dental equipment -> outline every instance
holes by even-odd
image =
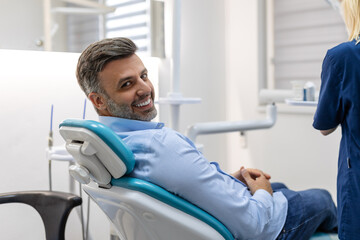
[[[180,43],[181,35],[181,0],[173,0],[173,7],[172,11],[173,15],[173,20],[172,27],[173,25],[172,40],[172,51],[171,74],[171,91],[166,95],[168,96],[164,98],[160,97],[157,103],[162,104],[169,104],[171,107],[171,122],[170,127],[175,130],[179,131],[180,106],[183,104],[195,104],[201,102],[201,98],[187,98],[183,97],[180,91],[180,57],[181,41]]]
[[[48,140],[48,147],[46,150],[46,157],[48,161],[49,167],[48,172],[49,170],[49,190],[52,191],[52,160],[59,161],[68,162],[70,166],[74,164],[74,160],[72,156],[67,152],[64,146],[53,146],[53,130],[52,132],[53,120],[54,107],[55,106],[51,105],[50,128]],[[89,239],[89,223],[90,203],[90,199],[88,196],[87,209],[87,223],[85,228],[84,220],[84,216],[83,205],[81,205],[80,210],[77,211],[81,222],[83,239]],[[75,193],[75,187],[73,178],[70,175],[69,184],[69,190],[71,193]],[[84,102],[83,115],[82,115],[85,120],[86,110],[86,98]],[[82,193],[82,188],[80,183],[79,186],[79,194],[81,199],[83,198]]]
[[[83,210],[83,206],[81,206],[81,218],[82,228],[84,239],[89,239],[89,228],[90,210],[90,198],[88,195],[87,208],[87,214],[86,227],[85,229],[84,222],[84,217]],[[87,99],[85,97],[84,103],[83,114],[82,119],[85,120],[86,114]],[[82,199],[82,187],[80,182],[79,185],[80,196]]]
[[[50,122],[50,129],[48,139],[48,147],[46,150],[46,158],[48,161],[49,181],[49,190],[52,191],[52,160],[62,161],[73,162],[73,158],[72,157],[66,150],[63,146],[52,146],[54,145],[53,138],[53,131],[52,129],[53,125],[53,121],[54,107],[52,103],[51,107]]]
[[[269,104],[266,108],[266,119],[262,120],[252,121],[239,121],[231,122],[227,121],[221,122],[216,122],[198,123],[193,125],[188,128],[186,135],[189,139],[195,142],[198,135],[207,134],[211,134],[231,132],[237,131],[242,132],[252,130],[271,128],[275,124],[276,120],[276,104]]]
[[[53,146],[53,133],[52,129],[53,117],[53,105],[51,105],[51,109],[50,124],[50,128],[48,140],[48,147],[49,151],[51,151]],[[52,191],[52,184],[51,167],[51,159],[48,158],[48,164],[49,180],[49,190]]]
[[[219,239],[233,240],[232,236],[225,226],[216,219],[199,208],[155,185],[139,179],[124,177],[124,174],[131,172],[134,166],[135,162],[132,152],[111,129],[100,123],[88,120],[74,120],[66,120],[60,124],[60,133],[66,142],[66,148],[74,157],[77,163],[69,168],[70,174],[78,181],[84,184],[83,188],[93,199],[106,214],[114,225],[120,239],[135,240],[145,239],[152,240],[165,240],[170,239],[174,240],[193,239],[203,240],[214,239]]]

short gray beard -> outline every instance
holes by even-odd
[[[140,115],[136,113],[132,112],[131,108],[128,105],[124,104],[118,104],[110,98],[107,94],[103,94],[106,100],[107,104],[107,108],[109,112],[112,116],[121,118],[137,120],[144,121],[150,121],[156,117],[157,113],[157,111],[155,107],[151,108],[146,115]]]

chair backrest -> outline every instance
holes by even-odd
[[[78,120],[70,119],[60,124],[60,133],[66,141],[66,148],[76,161],[77,165],[70,168],[70,172],[75,179],[85,184],[84,189],[97,203],[114,224],[119,235],[126,239],[224,239],[229,240],[234,238],[224,225],[208,213],[179,197],[154,184],[138,179],[122,177],[133,170],[135,162],[132,152],[118,136],[109,128],[101,123],[89,120]],[[91,183],[90,179],[97,183],[102,189]],[[126,227],[126,223],[132,225]]]
[[[106,126],[96,121],[88,120],[69,119],[64,121],[60,124],[60,133],[66,142],[66,150],[73,156],[77,163],[78,164],[71,167],[70,173],[75,179],[82,183],[89,184],[90,178],[101,186],[107,187],[111,180],[111,177],[118,178],[132,171],[135,165],[135,161],[132,152],[112,130]]]
[[[21,192],[0,193],[0,204],[11,203],[21,203],[29,205],[36,209],[40,215],[43,221],[45,228],[46,240],[64,240],[65,234],[65,229],[67,220],[70,213],[73,208],[82,204],[82,199],[75,195],[69,193],[52,191],[25,191]]]

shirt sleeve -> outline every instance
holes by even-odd
[[[274,202],[272,196],[264,190],[259,190],[252,196],[245,185],[229,176],[218,171],[216,166],[209,163],[199,151],[195,148],[191,142],[181,135],[174,132],[169,134],[155,136],[152,140],[152,146],[158,149],[157,155],[162,158],[161,163],[156,167],[152,167],[150,179],[156,184],[179,196],[196,205],[216,218],[226,226],[232,233],[236,239],[252,239],[258,236],[262,233],[265,226],[272,218]]]
[[[313,127],[319,130],[326,130],[331,129],[337,127],[341,123],[343,118],[342,100],[342,82],[341,73],[338,69],[338,67],[334,60],[334,57],[328,51],[324,59],[322,67],[321,80],[321,86],[318,105],[314,118]]]

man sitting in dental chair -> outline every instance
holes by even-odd
[[[77,69],[77,79],[82,89],[93,104],[99,116],[100,122],[108,126],[123,139],[133,152],[136,162],[134,169],[130,176],[151,182],[185,199],[211,214],[226,226],[236,239],[262,239],[266,240],[277,239],[305,240],[310,238],[315,231],[335,232],[337,228],[336,209],[329,193],[325,190],[315,189],[297,192],[288,189],[282,184],[271,184],[269,175],[257,169],[246,169],[242,167],[235,173],[231,175],[224,173],[217,163],[210,163],[196,148],[194,143],[179,133],[167,128],[162,123],[150,122],[157,114],[154,104],[154,89],[149,79],[147,70],[140,59],[135,53],[137,48],[131,40],[124,38],[116,38],[102,40],[91,45],[83,52],[79,59]]]

